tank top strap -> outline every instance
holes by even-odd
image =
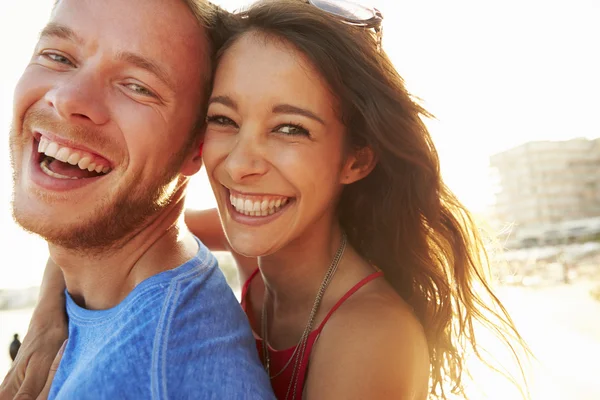
[[[357,291],[364,286],[373,280],[385,274],[382,271],[378,269],[378,271],[371,274],[364,278],[355,285],[341,298],[338,301],[331,309],[326,316],[319,326],[316,331],[319,334],[328,320],[335,311],[351,296]]]
[[[244,305],[246,301],[247,291],[248,293],[249,286],[251,282],[259,272],[259,268],[256,268],[254,271],[246,281],[243,286],[242,288],[241,295],[241,301],[242,305]]]

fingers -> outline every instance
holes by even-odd
[[[31,371],[32,365],[29,365],[24,379],[18,390],[13,400],[35,400],[42,389],[45,382],[42,376],[45,376],[45,371],[37,371],[35,372]]]
[[[39,378],[35,379],[31,374],[27,374],[23,382],[19,387],[14,387],[12,399],[15,400],[35,400],[36,394],[40,392],[42,382]]]
[[[44,387],[37,398],[37,400],[47,400],[52,384],[53,380],[58,369],[68,340],[65,340],[62,345],[55,358],[50,368],[48,376],[46,383]]]
[[[0,400],[13,400],[15,397],[24,379],[25,373],[25,362],[19,355],[13,363],[10,369],[0,385]]]
[[[0,400],[31,400],[36,399],[46,383],[49,369],[61,345],[67,337],[68,329],[64,308],[64,296],[61,301],[63,301],[62,309],[58,307],[45,308],[37,308],[33,315],[26,335],[11,368],[0,386]],[[51,299],[46,299],[41,303],[46,304],[55,302]]]

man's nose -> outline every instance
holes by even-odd
[[[54,108],[59,116],[65,120],[80,123],[90,122],[96,125],[104,125],[109,119],[109,111],[105,101],[106,92],[99,78],[88,72],[81,71],[67,80],[60,82],[53,88],[47,92],[45,97],[50,106]]]

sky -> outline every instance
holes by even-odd
[[[443,178],[466,205],[476,212],[482,212],[494,198],[487,168],[490,155],[531,140],[563,140],[575,137],[600,137],[600,59],[597,48],[600,35],[600,3],[596,0],[505,0],[501,2],[425,0],[414,1],[380,0],[373,3],[384,13],[384,46],[409,89],[437,119],[426,121],[441,157]],[[1,0],[0,5],[0,33],[3,55],[0,65],[0,128],[4,138],[0,140],[0,252],[5,260],[0,267],[0,288],[38,285],[47,254],[43,241],[20,230],[10,218],[11,176],[7,145],[7,139],[12,111],[12,92],[21,72],[27,64],[38,34],[48,17],[53,0]],[[205,175],[201,173],[192,184],[187,204],[194,208],[211,207],[214,203]],[[216,2],[231,10],[249,3],[243,0],[221,0]]]

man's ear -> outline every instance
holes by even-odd
[[[362,179],[371,173],[378,161],[376,156],[371,147],[367,146],[352,150],[345,163],[341,178],[341,184],[350,184]]]
[[[201,169],[202,165],[202,157],[203,141],[204,137],[202,134],[194,143],[194,144],[181,168],[181,173],[186,176],[191,176],[197,173]]]

